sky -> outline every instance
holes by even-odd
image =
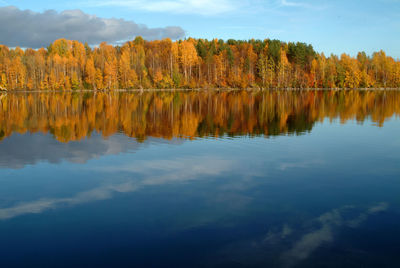
[[[149,40],[164,38],[178,39],[188,37],[214,39],[277,39],[288,42],[304,42],[312,44],[315,49],[328,55],[332,53],[339,55],[345,53],[355,56],[359,50],[371,54],[382,49],[389,55],[396,59],[400,58],[400,0],[194,0],[57,0],[0,0],[0,44],[5,44],[9,46],[34,47],[46,46],[55,39],[63,37],[74,39],[94,45],[104,41],[116,44],[140,35]]]

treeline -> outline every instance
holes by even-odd
[[[15,48],[14,50],[0,44],[0,86],[9,90],[25,89],[30,90],[71,90],[87,89],[102,90],[146,88],[316,88],[400,88],[400,61],[387,56],[382,50],[370,56],[363,52],[358,53],[356,59],[344,53],[340,57],[333,55],[327,57],[323,54],[316,53],[311,45],[300,43],[287,43],[276,40],[249,40],[251,41],[190,39],[173,42],[169,39],[154,41],[145,41],[140,36],[133,41],[126,42],[123,46],[113,46],[103,43],[94,49],[83,43],[63,39],[57,40],[46,49],[42,48],[37,50]]]
[[[175,137],[192,138],[207,136],[239,136],[244,135],[255,136],[262,135],[269,136],[287,134],[294,134],[298,135],[311,131],[315,123],[323,121],[327,118],[332,120],[337,119],[344,123],[347,119],[362,122],[367,119],[375,122],[377,126],[382,126],[385,121],[400,113],[400,100],[398,91],[307,91],[250,91],[192,91],[186,92],[176,91],[132,93],[110,92],[79,92],[23,93],[0,95],[0,141],[16,133],[51,133],[58,141],[65,142],[80,140],[96,132],[108,137],[119,132],[143,142],[147,137],[158,137],[170,139]]]

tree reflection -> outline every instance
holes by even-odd
[[[0,140],[15,133],[52,133],[59,142],[75,141],[90,136],[94,131],[101,132],[103,136],[107,137],[119,132],[143,142],[148,136],[169,139],[176,137],[191,138],[210,136],[266,135],[299,134],[311,131],[315,123],[328,118],[332,120],[338,118],[342,123],[354,119],[361,123],[368,117],[379,126],[392,116],[400,114],[400,93],[396,91],[354,91],[350,90],[328,91],[174,91],[126,92],[87,92],[15,93],[4,95],[0,100]]]

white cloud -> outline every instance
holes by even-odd
[[[285,0],[281,0],[281,4],[284,6],[295,7],[299,6],[303,6],[306,4],[298,2],[293,2]]]
[[[117,6],[124,7],[136,10],[141,10],[153,12],[163,12],[183,14],[215,15],[228,12],[239,9],[241,5],[242,1],[214,0],[152,0],[148,1],[142,0],[120,0],[116,1],[86,1],[85,4],[91,6]]]
[[[322,3],[322,1],[318,2],[318,4],[314,4],[301,1],[302,2],[291,0],[280,0],[280,6],[283,7],[303,8],[307,9],[322,10],[327,8],[326,4]]]

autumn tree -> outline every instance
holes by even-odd
[[[179,87],[190,88],[235,87],[240,88],[255,87],[272,88],[276,87],[315,88],[341,88],[400,87],[400,62],[382,51],[376,52],[370,56],[363,52],[358,53],[356,57],[344,54],[339,57],[335,55],[326,56],[315,52],[312,46],[304,43],[287,43],[277,40],[248,40],[192,39],[173,41],[169,39],[150,41],[137,36],[133,41],[128,41],[120,47],[102,43],[97,47],[91,47],[76,41],[61,39],[55,41],[47,47],[36,50],[32,49],[10,48],[0,44],[0,85],[10,90],[55,90],[104,89],[111,90],[119,88],[170,88]]]

